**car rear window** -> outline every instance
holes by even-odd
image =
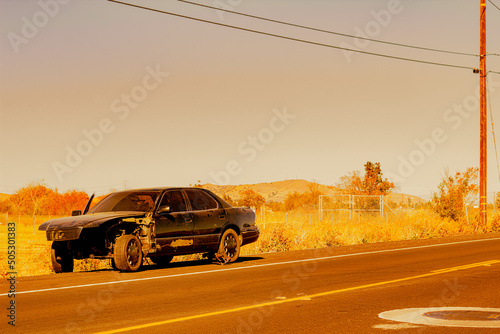
[[[193,211],[209,210],[218,209],[218,202],[209,195],[202,190],[192,189],[185,190],[191,205]]]

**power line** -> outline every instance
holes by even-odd
[[[189,16],[170,12],[152,8],[128,3],[115,0],[107,0],[107,1],[142,9],[178,17],[197,21],[239,30],[260,34],[283,39],[314,45],[352,52],[381,57],[405,61],[448,67],[472,70],[475,68],[466,66],[442,63],[428,61],[395,56],[384,54],[370,52],[342,47],[295,38],[266,32],[221,23]]]
[[[493,115],[491,103],[491,94],[487,94],[487,99],[488,99],[490,115],[491,123],[492,134],[494,145],[495,154],[497,166],[497,170],[499,179],[500,181],[500,167],[498,153],[496,139],[494,127]],[[489,92],[488,88],[486,91]]]
[[[193,2],[185,0],[178,0],[179,2],[183,2],[189,4],[207,8],[227,12],[233,14],[252,18],[270,22],[282,24],[286,25],[310,30],[320,32],[331,34],[363,40],[380,43],[396,46],[416,49],[437,52],[459,55],[472,56],[478,57],[477,54],[451,51],[411,45],[398,43],[379,40],[337,32],[306,26],[283,21],[248,14],[215,7],[203,4]]]
[[[495,4],[492,0],[488,0],[493,6],[499,10],[500,10],[500,7]]]

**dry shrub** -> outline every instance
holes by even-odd
[[[499,232],[500,230],[500,214],[495,214],[495,215],[492,220],[488,222],[490,226],[489,225],[489,230],[492,232]]]

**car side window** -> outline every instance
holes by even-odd
[[[209,195],[203,191],[195,189],[186,189],[185,191],[190,202],[193,211],[209,210],[218,209],[218,203]]]
[[[171,191],[167,191],[164,195],[160,204],[160,207],[166,206],[170,206],[171,210],[171,212],[181,212],[186,211],[186,204],[183,196],[181,191],[177,190],[173,190]]]

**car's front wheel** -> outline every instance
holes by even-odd
[[[241,244],[240,246],[240,239],[237,233],[232,229],[227,229],[222,236],[219,247],[218,253],[226,258],[228,262],[233,262],[237,260],[239,256]]]
[[[134,235],[125,234],[116,239],[114,250],[114,261],[117,269],[121,271],[136,271],[141,267],[143,258],[142,247],[140,240]]]
[[[72,272],[74,266],[73,255],[69,249],[66,242],[54,241],[51,247],[51,260],[54,272],[57,273]]]

